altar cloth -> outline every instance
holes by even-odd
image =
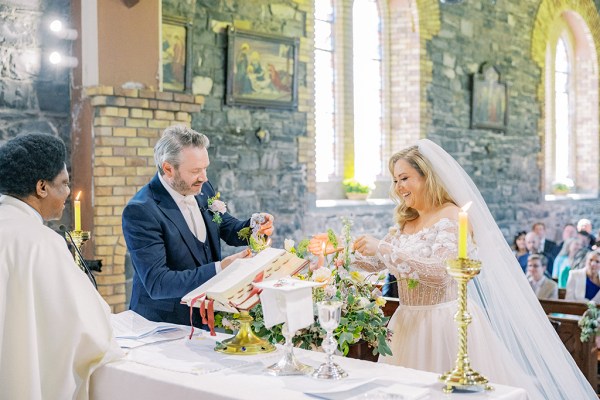
[[[212,351],[216,342],[231,336],[219,333],[214,338],[204,332],[191,339],[181,339],[142,346],[129,350],[126,358],[103,366],[92,375],[90,391],[92,400],[151,400],[203,398],[214,400],[287,399],[348,399],[350,394],[357,399],[380,398],[411,400],[423,399],[466,400],[498,399],[509,400],[527,400],[524,389],[492,384],[496,390],[479,393],[454,393],[448,396],[442,392],[443,385],[438,381],[438,374],[366,361],[334,356],[334,360],[348,372],[349,377],[338,381],[318,380],[308,376],[294,376],[276,377],[265,374],[264,368],[280,359],[284,349],[279,345],[276,352],[261,355],[243,356],[233,356]],[[324,353],[295,349],[295,354],[301,362],[317,367],[326,360]],[[394,397],[394,393],[407,387],[411,388]]]

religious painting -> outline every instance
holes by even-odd
[[[161,31],[162,32],[161,51],[161,90],[169,91],[186,92],[191,91],[191,24],[182,18],[163,16]]]
[[[293,38],[255,33],[240,30],[230,27],[228,35],[227,83],[226,104],[285,109],[295,109],[297,105],[297,72],[299,39]]]
[[[505,130],[508,118],[507,102],[508,98],[507,84],[500,82],[500,75],[495,67],[488,64],[484,64],[480,73],[474,75],[473,81],[472,116],[471,127],[499,130]]]

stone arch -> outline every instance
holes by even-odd
[[[541,115],[538,127],[538,133],[541,139],[543,152],[543,166],[542,189],[549,193],[551,189],[554,161],[554,129],[550,122],[555,112],[545,88],[554,81],[548,72],[553,68],[556,44],[562,31],[568,30],[570,38],[570,48],[576,61],[574,73],[577,77],[574,90],[576,95],[573,118],[574,124],[573,130],[575,137],[572,156],[577,162],[573,169],[578,191],[587,194],[597,194],[599,183],[598,159],[599,145],[598,133],[599,125],[599,107],[598,52],[600,48],[600,17],[592,0],[563,0],[555,1],[545,0],[540,4],[532,33],[531,55],[533,59],[540,67],[542,73],[537,92],[541,108]],[[596,106],[589,107],[590,103]]]

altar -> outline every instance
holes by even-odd
[[[129,350],[124,359],[103,366],[92,374],[90,386],[90,398],[94,400],[133,400],[138,399],[151,400],[204,398],[213,400],[272,399],[307,399],[311,398],[332,399],[423,399],[470,400],[491,399],[526,400],[525,390],[491,383],[496,390],[479,393],[460,393],[444,394],[437,374],[400,367],[335,356],[335,361],[348,372],[348,377],[337,381],[319,380],[306,376],[275,377],[266,374],[263,368],[276,362],[282,357],[283,349],[279,345],[275,352],[251,356],[233,356],[213,351],[215,343],[230,336],[218,333],[216,337],[211,337],[208,332],[202,331],[191,339],[185,338],[149,344]],[[301,362],[317,367],[326,360],[324,353],[296,349],[295,354]]]

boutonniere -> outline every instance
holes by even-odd
[[[226,203],[220,200],[220,192],[217,192],[216,195],[208,199],[208,210],[213,213],[212,221],[219,225],[222,221],[222,214],[227,213],[227,208]]]

